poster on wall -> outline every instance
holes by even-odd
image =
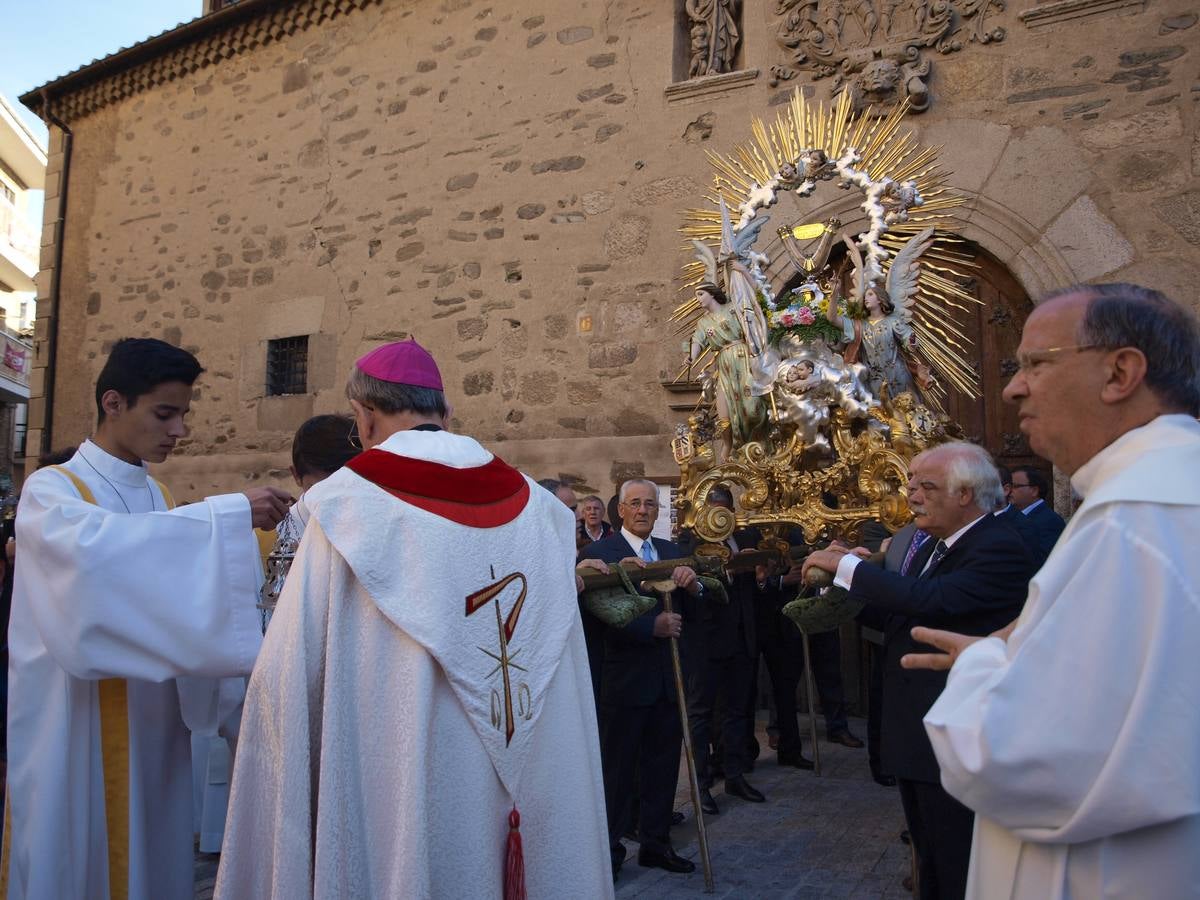
[[[21,375],[25,375],[28,362],[28,349],[6,338],[5,339],[3,363],[5,367]]]
[[[676,512],[673,505],[675,487],[670,485],[658,484],[659,514],[652,531],[652,536],[666,540],[674,540],[674,535],[676,523]]]

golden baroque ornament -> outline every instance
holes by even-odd
[[[886,113],[857,112],[844,94],[832,107],[807,104],[798,90],[786,112],[769,127],[754,119],[753,140],[727,155],[709,154],[714,182],[705,207],[690,210],[681,231],[695,249],[696,261],[685,266],[679,279],[686,296],[671,317],[679,332],[689,336],[681,379],[701,386],[700,402],[671,444],[682,477],[676,498],[679,525],[711,545],[721,545],[737,527],[759,526],[766,544],[779,549],[797,528],[807,544],[833,537],[854,540],[865,523],[877,520],[894,532],[911,518],[905,497],[908,461],[925,448],[962,435],[941,409],[947,391],[978,396],[971,349],[955,316],[977,301],[960,286],[972,265],[953,230],[963,199],[947,185],[933,152],[901,128],[908,104],[902,102]],[[736,510],[708,504],[708,492],[720,485],[735,490]],[[770,208],[783,213],[784,226],[764,228]],[[857,231],[843,229],[842,220],[861,223]]]

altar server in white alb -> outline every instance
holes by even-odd
[[[574,573],[575,519],[560,501],[471,439],[444,431],[448,412],[437,367],[426,351],[412,341],[381,346],[356,362],[347,389],[365,452],[305,494],[311,517],[282,593],[248,691],[216,894],[222,898],[506,898],[609,897],[612,893],[598,738]]]
[[[16,520],[17,565],[9,634],[8,794],[0,893],[9,898],[131,898],[181,900],[194,896],[193,819],[189,734],[182,715],[178,676],[222,677],[249,673],[262,638],[256,599],[262,572],[252,526],[276,523],[286,511],[288,494],[265,487],[175,508],[166,490],[147,473],[146,462],[161,463],[189,429],[184,423],[201,367],[191,354],[155,339],[126,339],[116,343],[95,387],[100,420],[95,433],[64,466],[39,470],[24,484]]]
[[[1200,680],[1196,672],[1200,642],[1200,423],[1200,324],[1195,316],[1154,291],[1118,284],[1075,287],[1045,300],[1028,319],[1018,353],[1019,370],[1005,390],[1034,449],[1067,474],[1082,503],[1031,585],[1022,615],[1004,633],[980,639],[915,628],[913,636],[947,651],[948,655],[906,657],[906,666],[953,664],[947,687],[924,719],[948,791],[977,813],[967,897],[983,900],[1018,898],[1179,898],[1200,896]]]

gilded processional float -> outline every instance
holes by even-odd
[[[694,255],[678,276],[684,298],[670,317],[683,341],[684,361],[676,380],[700,384],[700,400],[671,443],[681,478],[674,502],[678,525],[698,538],[693,563],[714,596],[722,597],[721,575],[789,554],[791,547],[836,538],[852,542],[865,522],[880,522],[893,533],[912,517],[906,501],[907,464],[919,451],[962,435],[943,409],[947,391],[979,397],[973,350],[957,320],[978,301],[962,287],[974,265],[954,230],[965,199],[948,186],[935,149],[923,147],[903,126],[909,100],[882,111],[869,107],[858,111],[846,91],[831,106],[807,103],[798,89],[774,123],[752,121],[752,140],[723,155],[709,152],[712,183],[703,205],[688,211],[681,231]],[[624,625],[651,605],[625,574],[588,578],[584,602],[612,625]],[[806,634],[834,628],[858,612],[837,588],[799,596],[785,611]],[[762,533],[761,553],[730,563],[726,537],[748,525]],[[719,485],[734,490],[735,510],[708,503],[709,492]],[[857,233],[843,226],[838,210],[849,221],[864,221]]]
[[[687,343],[680,378],[700,382],[701,398],[687,424],[679,426],[672,447],[682,477],[676,500],[677,522],[704,542],[697,555],[725,556],[724,541],[736,527],[757,526],[769,545],[786,551],[788,536],[802,534],[805,543],[836,537],[853,538],[864,523],[877,520],[893,532],[910,518],[905,496],[908,461],[919,451],[960,434],[942,409],[947,390],[977,398],[979,387],[970,346],[955,318],[977,301],[960,286],[973,264],[953,230],[964,199],[947,185],[933,149],[923,148],[903,126],[906,101],[881,114],[869,108],[856,116],[845,92],[832,107],[809,104],[797,90],[785,112],[769,125],[754,119],[752,140],[726,155],[708,154],[714,175],[705,206],[690,210],[681,229],[696,254],[679,276],[687,296],[671,316]],[[717,485],[733,486],[739,493],[736,512],[706,503],[709,491]],[[831,210],[865,220],[865,229],[853,234]]]
[[[676,381],[699,382],[700,400],[671,443],[681,477],[674,503],[678,525],[698,538],[693,557],[649,564],[638,572],[615,565],[611,574],[585,573],[582,601],[595,616],[618,628],[655,606],[645,591],[657,592],[670,612],[673,567],[694,566],[710,603],[727,600],[722,586],[730,574],[791,556],[805,546],[834,537],[853,542],[864,523],[877,521],[893,532],[911,519],[906,497],[908,463],[919,451],[962,435],[943,409],[948,390],[978,398],[979,386],[970,345],[956,318],[977,301],[961,287],[974,264],[955,234],[956,214],[965,201],[948,186],[933,149],[922,147],[903,126],[909,99],[887,110],[859,109],[847,91],[831,106],[807,103],[798,89],[772,124],[753,120],[752,140],[725,155],[709,153],[713,181],[702,206],[689,210],[681,231],[695,255],[678,276],[685,298],[670,317],[683,341],[684,361]],[[836,627],[860,611],[839,588],[813,584],[783,609],[803,634],[810,731],[817,774],[819,766],[808,635]],[[707,889],[714,887],[690,738],[678,648],[671,638],[677,694]],[[737,527],[756,526],[763,538],[757,550],[732,556],[726,540]],[[733,489],[735,509],[708,502],[711,489]],[[839,215],[866,228],[846,229]]]

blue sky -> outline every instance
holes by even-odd
[[[4,48],[0,56],[0,91],[23,116],[40,140],[46,142],[46,128],[18,102],[18,96],[83,65],[196,17],[202,12],[203,0],[121,0],[117,3],[98,0],[42,0],[35,2],[0,1],[0,18],[4,32]]]

